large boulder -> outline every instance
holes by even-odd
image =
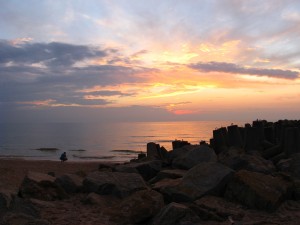
[[[242,170],[242,169],[251,171],[264,173],[266,174],[270,174],[276,171],[276,170],[275,166],[272,161],[268,160],[265,159],[258,154],[245,154],[242,149],[231,148],[226,151],[224,151],[218,155],[219,161],[220,162],[225,165],[235,170]]]
[[[227,220],[229,216],[235,220],[241,220],[244,216],[245,212],[242,205],[237,204],[227,201],[220,197],[207,195],[195,201],[193,205],[189,207],[196,212],[199,217],[203,220],[208,220],[223,221]]]
[[[28,173],[23,180],[19,190],[20,197],[21,196],[25,198],[34,198],[42,200],[51,201],[59,199],[63,199],[68,198],[68,196],[61,186],[54,182],[56,178],[46,174],[35,172],[28,172]]]
[[[196,214],[195,212],[194,212],[186,206],[178,203],[172,202],[166,206],[156,215],[151,224],[152,225],[171,225],[178,224],[176,225],[185,224],[194,224],[200,221],[200,219]]]
[[[14,195],[14,193],[8,190],[0,190],[0,215],[1,217],[1,213],[5,212],[6,211],[10,208],[13,201]]]
[[[174,179],[180,178],[184,176],[186,174],[187,170],[175,169],[164,169],[166,170],[161,170],[156,176],[149,181],[151,183],[155,183],[159,181],[167,178]]]
[[[67,193],[74,193],[79,192],[82,188],[82,186],[83,178],[75,174],[66,174],[59,177],[55,180],[55,184],[56,183],[62,187],[65,191]]]
[[[185,169],[189,169],[198,164],[204,162],[215,162],[217,161],[217,157],[213,149],[209,147],[206,145],[198,145],[200,146],[195,147],[190,150],[186,151],[183,153],[174,158],[172,162],[172,167],[174,168]],[[186,147],[183,148],[186,149]]]
[[[207,194],[221,194],[225,187],[227,183],[233,175],[233,170],[219,163],[212,162],[208,162],[199,164],[188,171],[183,177],[181,181],[178,185],[172,186],[167,186],[160,188],[160,192],[162,192],[169,201],[182,202],[190,202],[195,200]]]
[[[109,215],[112,220],[118,224],[144,224],[150,219],[154,216],[164,207],[164,203],[163,196],[159,193],[155,191],[151,190],[142,190],[134,193],[128,197],[124,198],[120,203],[111,209]]]
[[[129,195],[136,191],[140,190],[147,189],[147,187],[143,179],[140,175],[135,173],[109,172],[104,172],[96,171],[91,173],[84,179],[83,183],[83,187],[86,192],[94,192],[103,195],[111,194],[121,198]]]
[[[269,210],[271,211],[275,209],[286,199],[291,197],[292,193],[292,182],[289,181],[281,177],[277,177],[270,175],[244,170],[241,170],[236,173],[231,181],[227,185],[225,193],[225,197],[230,200],[239,202],[251,208],[258,209]]]
[[[29,215],[20,213],[7,213],[6,215],[1,218],[0,219],[0,224],[3,225],[50,225],[51,223],[45,220],[41,219],[35,218]]]
[[[161,169],[162,167],[162,161],[158,160],[153,160],[155,161],[149,161],[138,163],[131,163],[127,164],[119,165],[114,168],[114,171],[121,172],[133,173],[137,173],[139,174],[147,181],[154,177]]]

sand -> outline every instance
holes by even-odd
[[[0,160],[0,188],[15,190],[17,190],[28,171],[41,172],[43,173],[54,172],[56,177],[68,173],[73,173],[80,172],[87,173],[90,171],[97,170],[98,168],[99,162],[79,162],[69,161],[61,163],[60,161],[40,160],[30,160],[5,158]]]

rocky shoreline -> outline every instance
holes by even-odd
[[[192,145],[185,141],[173,141],[173,150],[169,151],[155,143],[147,143],[147,154],[141,153],[138,158],[128,163],[99,163],[98,169],[92,171],[57,174],[52,171],[43,172],[29,171],[24,178],[17,191],[0,189],[0,225],[23,225],[76,224],[80,225],[99,224],[144,224],[148,225],[199,224],[297,224],[300,218],[300,121],[282,120],[275,122],[268,122],[264,120],[258,120],[243,127],[232,125],[214,130],[209,144],[202,140],[198,145]]]

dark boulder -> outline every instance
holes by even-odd
[[[144,179],[145,180],[147,181],[154,177],[161,169],[162,167],[162,161],[158,160],[152,160],[154,161],[149,161],[138,163],[132,163],[120,165],[115,167],[114,170],[115,171],[119,172],[136,173],[140,174]]]
[[[20,213],[7,213],[6,215],[1,218],[0,219],[0,224],[3,225],[50,225],[51,223],[45,220],[41,219],[35,218],[29,215]]]
[[[164,207],[164,203],[163,196],[159,193],[155,191],[151,190],[142,190],[136,192],[129,196],[125,198],[118,204],[111,209],[112,213],[108,213],[111,219],[118,224],[144,224],[148,221],[159,212]]]
[[[143,179],[139,174],[133,173],[111,172],[104,172],[96,171],[91,173],[84,179],[83,184],[84,191],[88,192],[94,192],[102,195],[106,195],[110,194],[119,197],[125,197],[131,194],[136,191],[140,190],[147,189],[147,187]]]
[[[1,213],[5,212],[10,208],[13,201],[14,195],[15,197],[14,193],[8,190],[0,190],[0,215],[1,217]]]
[[[292,183],[283,178],[274,176],[245,170],[241,170],[236,173],[231,181],[227,185],[225,193],[225,197],[230,200],[239,202],[244,205],[248,206],[250,208],[267,210],[271,211],[275,209],[285,200],[291,197],[292,193]]]
[[[221,194],[224,190],[225,186],[230,179],[233,175],[233,170],[219,163],[211,162],[199,164],[188,171],[183,177],[181,181],[178,185],[162,187],[160,191],[169,201],[182,202],[190,202],[195,200],[207,194]]]
[[[149,183],[155,183],[159,181],[167,178],[174,179],[180,178],[184,176],[186,174],[187,170],[175,169],[164,169],[166,170],[161,170],[154,178],[149,181]]]
[[[83,178],[77,175],[73,174],[66,174],[59,177],[55,180],[55,184],[56,183],[62,187],[65,191],[67,193],[75,193],[80,191],[81,189],[82,191],[82,186]]]
[[[210,195],[202,197],[194,202],[194,205],[191,205],[190,208],[193,209],[202,220],[206,220],[225,221],[227,220],[229,216],[235,220],[240,220],[244,217],[245,213],[244,207],[241,205],[227,201],[224,199],[220,197],[214,196],[208,196]]]
[[[54,182],[56,178],[46,174],[35,172],[28,172],[28,173],[23,180],[19,190],[19,195],[24,198],[36,198],[42,200],[51,201],[59,199],[63,199],[68,198],[68,196],[61,186]]]
[[[215,162],[217,161],[217,157],[213,149],[209,147],[206,145],[201,145],[199,146],[192,148],[194,149],[189,150],[184,153],[173,159],[172,163],[172,167],[174,168],[185,169],[189,169],[198,164],[204,162]]]
[[[237,149],[233,148],[231,148],[227,151],[225,151],[218,155],[219,159],[219,162],[237,171],[242,169],[251,171],[264,173],[266,174],[270,174],[276,171],[276,168],[272,161],[268,160],[265,159],[258,154],[244,154],[242,150]]]
[[[172,202],[166,206],[156,215],[151,224],[152,225],[171,225],[178,224],[176,225],[191,224],[195,224],[200,221],[200,219],[196,214],[195,212],[190,209],[186,206],[178,203]]]

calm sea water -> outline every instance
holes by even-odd
[[[138,151],[146,151],[146,144],[149,142],[154,142],[163,146],[168,150],[172,150],[172,141],[176,139],[189,141],[190,143],[195,144],[202,140],[209,141],[215,128],[223,126],[229,126],[233,121],[190,121],[188,122],[153,122],[107,123],[92,124],[86,123],[55,123],[33,124],[22,123],[18,124],[4,123],[0,125],[0,157],[16,157],[36,159],[58,160],[61,153],[65,151],[70,160],[82,161],[93,160],[126,161],[136,157]],[[36,150],[40,148],[57,148],[58,150],[47,151]],[[243,125],[245,122],[234,122],[234,124]]]

